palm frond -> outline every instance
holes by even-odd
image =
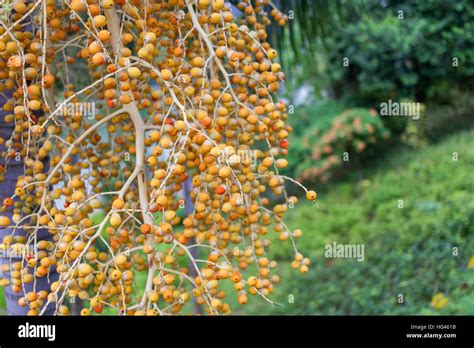
[[[366,1],[362,0],[274,0],[273,3],[286,15],[290,17],[286,26],[282,27],[274,22],[270,28],[270,39],[272,43],[280,52],[284,49],[290,48],[295,58],[300,60],[302,53],[311,55],[315,53],[319,43],[324,44],[325,39],[329,36],[331,32],[346,21],[356,18],[361,15],[364,11]],[[287,63],[283,58],[283,63]]]

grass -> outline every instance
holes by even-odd
[[[361,173],[354,173],[353,179],[330,187],[319,199],[319,208],[309,204],[299,205],[288,213],[288,225],[292,228],[301,228],[304,233],[298,244],[302,252],[311,258],[312,264],[309,274],[303,275],[289,269],[292,253],[289,244],[283,245],[275,240],[271,254],[280,264],[282,283],[272,298],[282,306],[280,310],[256,298],[251,298],[247,307],[242,312],[252,314],[427,314],[474,314],[474,302],[469,296],[474,288],[474,272],[465,267],[474,250],[473,238],[474,206],[472,201],[474,157],[474,134],[470,132],[449,137],[438,144],[421,149],[397,148]],[[365,262],[358,262],[352,259],[329,259],[324,257],[324,247],[334,241],[340,244],[365,244]],[[449,297],[449,304],[439,311],[430,307],[431,297],[439,291]],[[397,303],[398,295],[403,295],[404,304]],[[459,161],[453,161],[453,153],[458,153]],[[403,208],[399,208],[400,200],[404,201]]]
[[[2,287],[0,287],[0,315],[5,315],[6,313],[6,306],[4,292],[4,288]]]

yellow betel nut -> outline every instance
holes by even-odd
[[[110,223],[113,227],[117,227],[121,225],[122,221],[121,216],[117,213],[113,213],[110,218]]]
[[[311,190],[306,193],[306,198],[311,201],[313,201],[317,199],[317,194],[316,192]]]
[[[11,222],[10,223],[10,218],[6,216],[0,216],[0,225],[1,227],[5,227],[9,226]]]

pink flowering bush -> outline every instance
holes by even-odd
[[[308,130],[302,142],[309,150],[309,156],[299,168],[298,173],[299,180],[310,182],[326,182],[333,176],[339,173],[342,168],[357,165],[366,158],[375,155],[375,149],[383,143],[383,141],[389,138],[390,134],[389,130],[385,127],[380,117],[374,109],[355,108],[347,110],[336,116],[328,126],[324,127],[315,127]]]

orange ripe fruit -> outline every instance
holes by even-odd
[[[109,41],[111,36],[111,33],[107,30],[101,30],[100,32],[99,30],[98,36],[100,40],[100,41],[105,42]]]
[[[212,0],[199,0],[198,3],[200,9],[204,9],[206,8],[210,5],[211,1]]]
[[[275,49],[271,49],[267,51],[267,54],[269,59],[273,59],[277,57],[278,54],[276,50]]]
[[[24,188],[22,187],[17,187],[15,190],[15,195],[20,196],[22,196],[25,192]]]
[[[134,39],[133,35],[129,33],[126,33],[122,35],[122,42],[125,44],[131,43]]]
[[[282,149],[287,149],[289,145],[289,143],[287,139],[281,139],[279,143],[280,147],[284,148]]]
[[[221,185],[219,186],[217,186],[215,190],[216,194],[221,195],[225,193],[226,191],[226,190],[225,186]]]
[[[104,9],[109,9],[113,7],[114,5],[114,0],[102,0],[101,3],[102,7],[106,8]]]
[[[101,52],[102,48],[99,42],[98,41],[94,41],[89,44],[88,49],[91,54],[95,54],[96,53]]]
[[[242,294],[238,296],[238,300],[239,304],[244,305],[247,303],[248,299],[246,295],[244,294]]]
[[[160,226],[162,231],[165,233],[171,233],[172,231],[172,226],[171,224],[166,222],[167,223],[164,223]]]
[[[160,74],[162,79],[166,81],[170,80],[172,77],[172,72],[170,70],[166,69],[162,69]]]
[[[83,192],[81,191],[75,191],[72,195],[72,200],[77,201],[81,201],[84,197],[85,196]]]
[[[122,221],[121,216],[117,213],[113,213],[110,218],[110,223],[113,227],[117,227],[121,225]]]
[[[26,7],[25,3],[18,1],[16,1],[13,5],[13,9],[17,12],[21,14],[24,14],[27,10],[27,5]]]
[[[231,277],[232,282],[235,283],[239,283],[241,280],[242,279],[240,273],[236,272],[234,272]]]
[[[200,122],[203,127],[208,128],[212,125],[212,118],[208,116],[207,116],[203,118]]]
[[[82,1],[83,0],[72,0],[70,6],[72,10],[76,12],[80,12],[85,10],[85,6]]]
[[[105,16],[101,15],[98,15],[93,18],[94,25],[97,27],[103,27],[107,24],[107,20]]]
[[[168,302],[172,300],[173,296],[173,292],[169,289],[168,289],[163,292],[163,298]]]
[[[121,279],[122,275],[122,272],[119,270],[115,269],[110,272],[109,277],[112,280],[117,280]]]
[[[220,308],[222,306],[222,302],[218,299],[212,299],[211,302],[211,306],[216,309]]]
[[[92,62],[95,66],[99,66],[104,64],[106,60],[106,59],[105,55],[101,52],[99,52],[95,54],[94,55],[92,58]]]
[[[121,95],[120,98],[120,102],[125,105],[130,104],[132,100],[130,96],[131,95]]]
[[[117,255],[115,258],[115,263],[119,266],[123,266],[127,261],[127,257],[125,255],[121,254],[122,255]]]
[[[3,200],[3,204],[5,207],[9,207],[12,206],[13,202],[14,201],[10,198],[8,197]]]
[[[281,169],[282,168],[286,168],[288,165],[288,161],[285,159],[278,159],[275,164],[276,164],[277,167]]]
[[[19,68],[22,66],[23,62],[20,56],[16,55],[11,57],[10,57],[7,62],[7,65],[9,69],[13,69],[14,70]]]
[[[79,275],[85,276],[93,272],[93,271],[92,267],[88,264],[87,263],[83,263],[79,265],[78,269]]]
[[[223,59],[226,55],[227,51],[226,53],[226,47],[218,47],[216,50],[216,56],[221,59]]]
[[[158,162],[157,158],[154,156],[149,156],[146,160],[147,164],[152,167],[157,165],[155,164],[159,163]]]
[[[317,196],[317,193],[316,192],[311,190],[306,193],[306,198],[311,201],[312,201],[316,200]]]
[[[168,285],[172,284],[175,278],[172,274],[167,274],[163,277],[164,283]]]
[[[107,67],[107,71],[108,73],[112,73],[116,71],[117,71],[117,67],[113,64],[109,64]]]
[[[258,280],[255,276],[250,276],[247,280],[248,285],[251,286],[255,286],[257,284]]]
[[[212,9],[216,12],[218,12],[223,9],[225,4],[224,0],[213,0],[212,3]]]
[[[83,308],[80,313],[81,316],[88,316],[90,315],[90,311],[89,308]]]
[[[229,271],[226,269],[220,269],[218,272],[218,278],[221,279],[225,279],[229,277]]]
[[[115,107],[116,103],[115,100],[111,99],[108,99],[106,102],[106,104],[109,105],[107,106],[111,108]]]
[[[166,208],[168,204],[168,200],[166,196],[164,195],[159,195],[156,199],[156,201],[155,201],[159,208],[162,209]]]
[[[139,78],[141,74],[141,70],[136,67],[131,67],[127,69],[127,71],[130,77],[135,78]]]
[[[35,301],[38,297],[36,292],[35,292],[32,291],[27,293],[27,300],[30,302]]]
[[[182,48],[178,47],[176,47],[175,49],[174,47],[173,54],[177,57],[178,57],[182,55],[183,53],[183,52]]]
[[[36,273],[36,276],[40,277],[44,277],[48,272],[47,268],[43,266],[39,266],[36,270],[35,275]]]
[[[225,167],[220,168],[218,173],[221,178],[226,178],[230,176],[231,174],[231,169],[227,166],[223,166]]]
[[[150,225],[145,223],[146,224],[142,224],[140,228],[142,233],[145,234],[146,234],[150,233],[152,229]]]
[[[113,208],[118,209],[122,209],[124,207],[125,203],[123,200],[123,199],[118,198],[114,200],[112,204]]]
[[[28,103],[28,105],[29,109],[35,111],[40,109],[41,107],[41,102],[37,100],[30,100]]]
[[[5,216],[0,216],[0,226],[2,227],[6,227],[10,225],[10,221],[9,217]]]

